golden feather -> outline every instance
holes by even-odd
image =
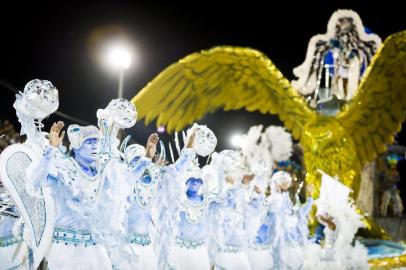
[[[336,118],[356,143],[356,147],[359,159],[362,165],[377,158],[378,155],[386,150],[386,146],[393,142],[394,134],[400,131],[401,127],[401,123],[405,120],[406,102],[406,31],[394,34],[387,38],[383,45],[377,53],[369,66],[363,79],[358,88],[357,94],[343,109]]]

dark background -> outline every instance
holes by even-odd
[[[137,48],[138,56],[135,65],[126,72],[124,97],[130,99],[149,81],[167,66],[190,53],[218,45],[228,45],[247,46],[261,50],[270,58],[288,79],[293,79],[292,69],[303,62],[309,39],[317,33],[325,33],[328,20],[332,13],[339,8],[352,9],[359,13],[364,25],[384,39],[394,32],[406,29],[406,17],[400,1],[299,1],[260,1],[201,2],[191,1],[185,3],[169,1],[165,4],[152,1],[147,4],[135,1],[61,1],[28,3],[14,0],[12,6],[2,3],[0,19],[1,46],[0,53],[0,78],[21,91],[28,81],[34,78],[50,80],[60,91],[60,111],[91,124],[96,124],[96,110],[107,105],[109,101],[117,95],[117,75],[103,68],[97,60],[98,34],[118,33],[125,36]],[[220,112],[206,116],[200,123],[207,123],[219,137],[218,150],[230,147],[229,140],[231,133],[245,132],[254,124],[281,124],[277,117],[242,111]],[[13,108],[14,94],[1,85],[0,118],[8,118],[18,126]],[[139,143],[145,143],[148,134],[155,131],[154,123],[147,127],[140,121],[129,131]],[[398,135],[398,142],[406,146],[405,130]],[[51,116],[46,122],[46,128],[58,117]],[[400,166],[401,172],[405,176],[405,166]],[[402,190],[406,190],[406,183],[401,183]],[[162,134],[165,141],[170,138]]]

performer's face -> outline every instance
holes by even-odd
[[[75,157],[81,158],[83,160],[90,163],[95,161],[98,154],[98,141],[100,141],[96,138],[89,138],[88,140],[87,138],[79,149],[75,151]]]
[[[200,179],[194,178],[190,178],[187,182],[187,189],[190,191],[194,192],[198,192],[202,184],[202,180]]]
[[[141,156],[137,156],[133,158],[130,163],[131,166],[135,166],[138,161],[140,160]]]
[[[289,188],[291,184],[290,182],[282,182],[279,186],[279,188],[283,191],[287,191]]]
[[[344,18],[340,20],[339,25],[339,29],[340,29],[342,33],[347,33],[351,31],[352,29],[352,25],[351,21],[347,18]]]

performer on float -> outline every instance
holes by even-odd
[[[241,168],[242,157],[239,152],[230,150],[225,150],[218,153],[213,153],[210,165],[202,169],[212,168],[218,175],[219,187],[216,187],[223,198],[224,202],[217,206],[213,211],[211,220],[213,224],[212,241],[213,245],[211,245],[209,251],[211,255],[215,269],[236,269],[247,270],[251,269],[246,252],[248,240],[248,235],[245,226],[245,221],[244,217],[246,205],[244,184],[241,183]]]
[[[398,185],[401,179],[397,168],[399,162],[405,159],[406,147],[395,144],[389,146],[388,151],[384,154],[378,159],[378,172],[379,188],[382,193],[380,197],[379,214],[384,217],[387,216],[389,206],[392,205],[392,212],[393,216],[401,217],[403,213],[404,208],[401,196],[398,187]]]
[[[323,173],[322,184],[320,191],[320,198],[316,201],[317,209],[317,217],[320,223],[325,226],[324,232],[325,236],[324,244],[320,245],[315,243],[310,243],[306,246],[305,261],[305,269],[335,270],[336,269],[369,269],[368,262],[368,252],[366,248],[357,241],[353,244],[354,237],[359,228],[364,226],[361,220],[361,216],[357,213],[355,205],[349,201],[349,197],[350,189],[331,177]]]
[[[157,242],[161,245],[160,253],[160,267],[180,270],[185,269],[210,269],[210,261],[207,246],[210,230],[210,222],[209,220],[210,206],[217,195],[207,192],[207,182],[205,182],[206,177],[195,161],[195,152],[200,155],[205,156],[213,152],[217,143],[217,140],[212,131],[204,126],[195,125],[188,132],[186,147],[181,152],[180,157],[174,165],[170,165],[166,167],[162,175],[163,195],[161,205],[159,206],[160,220],[160,227],[157,233],[161,239]],[[215,175],[210,175],[210,177],[215,177]]]
[[[309,43],[306,58],[303,64],[293,70],[298,79],[291,83],[301,94],[308,95],[314,93],[314,102],[317,98],[320,102],[330,101],[333,93],[339,99],[347,101],[351,100],[355,94],[361,79],[365,72],[367,67],[371,62],[374,55],[381,45],[381,39],[376,35],[370,32],[363,24],[358,14],[350,10],[337,10],[331,17],[328,23],[327,33],[313,36]]]

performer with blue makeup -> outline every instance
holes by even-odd
[[[104,164],[100,164],[97,159],[98,151],[98,142],[101,135],[98,129],[93,126],[84,127],[76,125],[68,126],[68,136],[70,143],[71,156],[66,156],[58,148],[62,142],[65,132],[60,133],[64,125],[61,121],[51,127],[49,138],[49,144],[40,160],[33,162],[27,171],[28,184],[35,190],[47,186],[51,188],[56,207],[56,215],[53,236],[54,241],[47,257],[49,269],[71,269],[80,267],[88,269],[112,269],[111,262],[104,246],[96,242],[94,234],[91,230],[92,226],[91,212],[96,210],[98,194],[102,186],[101,179]]]
[[[125,255],[132,256],[121,249],[127,235],[124,224],[126,216],[127,206],[126,201],[134,182],[134,178],[139,178],[149,162],[140,162],[130,170],[127,166],[112,154],[110,158],[102,158],[99,154],[99,141],[102,136],[100,130],[93,126],[84,127],[76,125],[68,126],[68,136],[70,143],[70,156],[66,156],[59,148],[64,136],[62,129],[64,125],[61,121],[52,126],[49,137],[49,145],[40,160],[33,162],[27,172],[28,183],[34,191],[40,187],[48,186],[51,188],[57,211],[55,220],[54,241],[48,257],[48,267],[56,269],[71,269],[77,267],[88,269],[112,269],[112,262],[116,268],[121,268],[122,259]]]
[[[248,233],[245,225],[245,213],[246,203],[243,184],[241,182],[241,167],[242,157],[239,152],[230,150],[225,150],[218,153],[213,153],[210,167],[217,172],[219,180],[219,192],[225,201],[213,209],[212,218],[212,244],[209,249],[215,269],[234,269],[249,270],[251,269],[246,252],[248,240]]]
[[[158,258],[155,253],[152,242],[154,237],[151,235],[154,231],[151,212],[156,203],[155,201],[159,198],[158,193],[159,177],[162,167],[159,163],[157,164],[151,163],[146,168],[141,177],[135,180],[135,185],[132,189],[132,193],[127,199],[130,205],[127,211],[128,219],[128,223],[127,227],[128,233],[127,242],[129,247],[136,256],[131,259],[131,269],[158,269]],[[124,158],[129,167],[134,167],[140,159],[146,156],[155,156],[156,146],[159,139],[157,134],[154,134],[149,137],[146,148],[140,145],[136,144],[129,145],[124,152]]]
[[[213,201],[217,198],[215,194],[207,192],[207,182],[204,180],[216,175],[205,175],[195,159],[195,153],[205,156],[213,152],[218,141],[210,129],[204,126],[194,125],[188,132],[186,147],[182,150],[179,158],[175,164],[167,166],[161,175],[162,179],[162,192],[161,203],[158,207],[160,220],[159,218],[160,227],[157,232],[159,236],[160,252],[159,264],[160,269],[174,269],[178,270],[187,269],[210,269],[210,261],[207,246],[210,234],[210,223],[209,219],[210,207]]]

